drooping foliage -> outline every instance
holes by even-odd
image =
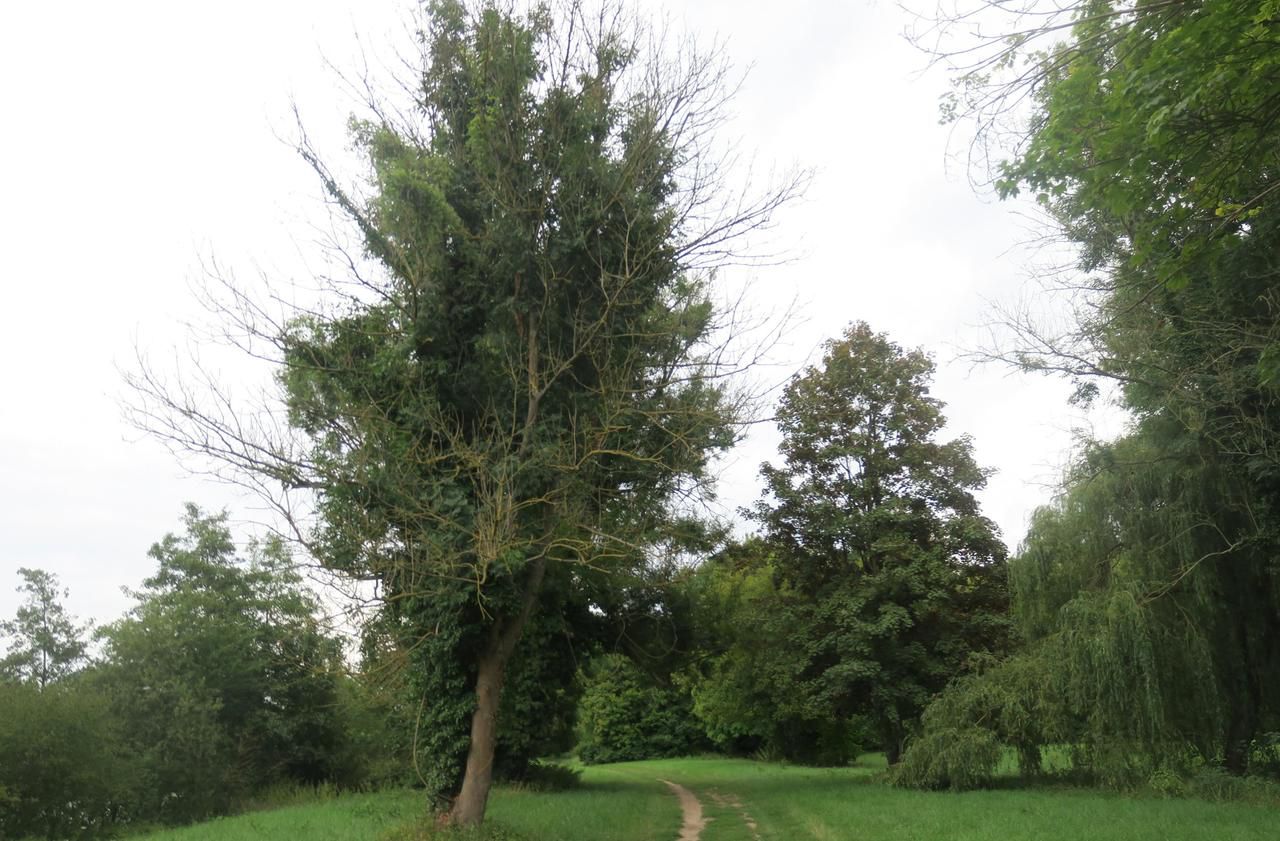
[[[1034,74],[1036,111],[1025,143],[1003,168],[1001,190],[1030,189],[1080,255],[1077,324],[1061,333],[1021,319],[1012,324],[1021,342],[1008,356],[1026,367],[1077,377],[1081,397],[1098,393],[1098,379],[1114,381],[1134,423],[1119,441],[1093,445],[1066,477],[1059,501],[1036,515],[1022,552],[1011,564],[1017,616],[1028,646],[1013,669],[1037,669],[1060,702],[1038,735],[1009,732],[964,699],[995,689],[980,677],[938,701],[912,764],[923,770],[945,749],[944,729],[980,726],[1000,744],[1069,742],[1078,767],[1121,786],[1161,773],[1220,763],[1235,774],[1246,771],[1266,733],[1278,727],[1275,678],[1280,661],[1279,473],[1277,380],[1280,213],[1280,98],[1280,7],[1265,0],[1208,0],[1154,4],[1084,3],[1074,8],[1078,18],[1069,41],[1040,55]],[[1014,707],[1041,708],[1045,690],[1026,684],[1026,697],[1005,696]],[[946,777],[920,772],[913,781],[936,786]]]
[[[1079,559],[1044,557],[1049,521],[1034,531],[1018,568],[1026,571],[1019,598],[1065,631],[1105,616],[1121,625],[1107,651],[1117,659],[1130,644],[1129,658],[1146,677],[1125,704],[1117,699],[1094,714],[1156,756],[1162,739],[1190,743],[1203,756],[1243,772],[1251,743],[1274,714],[1268,701],[1280,656],[1280,585],[1275,564],[1280,510],[1280,415],[1273,367],[1279,345],[1280,231],[1280,101],[1273,95],[1280,83],[1280,10],[1271,2],[1186,3],[1112,19],[1080,21],[1070,71],[1051,77],[1041,97],[1043,117],[1025,154],[1009,169],[1009,182],[1049,191],[1043,202],[1081,251],[1098,309],[1080,325],[1070,354],[1088,361],[1072,374],[1100,373],[1122,383],[1124,404],[1138,420],[1130,439],[1099,449],[1068,484],[1072,507],[1104,520],[1090,530],[1102,543]],[[1045,568],[1098,567],[1105,573],[1075,601],[1053,586]],[[1099,682],[1119,677],[1116,660],[1082,661],[1085,645],[1068,647],[1078,668],[1094,668]],[[1028,359],[1062,367],[1062,354]]]
[[[1275,632],[1273,543],[1259,534],[1251,513],[1259,504],[1246,481],[1216,465],[1213,452],[1180,453],[1186,434],[1166,419],[1151,418],[1117,442],[1094,446],[1070,477],[1059,502],[1038,512],[1022,551],[1010,563],[1016,615],[1027,647],[1012,659],[952,687],[925,714],[925,735],[909,751],[901,781],[916,785],[965,787],[991,779],[999,753],[975,754],[956,740],[1018,748],[1025,773],[1038,773],[1042,748],[1069,745],[1074,765],[1110,785],[1130,786],[1163,771],[1182,773],[1216,761],[1244,770],[1256,739],[1276,725],[1276,663],[1271,637]],[[949,761],[965,772],[937,770]]]

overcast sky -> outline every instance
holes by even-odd
[[[186,2],[9,3],[0,30],[0,101],[6,121],[0,136],[0,371],[0,618],[13,615],[20,565],[50,569],[70,588],[69,608],[80,617],[109,622],[130,605],[120,586],[136,586],[152,567],[145,550],[178,522],[183,500],[230,510],[237,520],[255,520],[253,505],[226,487],[193,477],[157,443],[142,439],[121,420],[122,370],[132,368],[135,344],[161,360],[192,344],[182,323],[200,316],[190,289],[210,255],[242,275],[304,281],[325,215],[315,178],[290,148],[292,101],[320,146],[342,152],[345,119],[356,107],[329,65],[351,69],[362,54],[376,63],[406,43],[407,0]],[[727,130],[764,165],[809,167],[816,175],[804,201],[780,218],[776,238],[796,259],[726,279],[735,284],[750,280],[755,309],[772,313],[796,301],[796,322],[776,354],[778,380],[816,357],[819,344],[860,319],[905,345],[925,347],[940,364],[934,394],[946,402],[950,434],[971,434],[979,463],[999,471],[981,498],[1011,547],[1022,537],[1030,510],[1047,500],[1079,419],[1067,408],[1065,384],[956,362],[957,351],[980,344],[990,300],[1013,300],[1026,287],[1028,231],[1014,209],[973,193],[960,167],[948,163],[948,132],[936,119],[945,77],[922,72],[925,61],[901,36],[907,18],[895,5],[854,0],[693,0],[666,4],[676,22],[704,36],[722,36],[737,67],[750,68]],[[774,455],[775,434],[762,427],[726,461],[722,493],[729,508],[754,500],[758,464]]]

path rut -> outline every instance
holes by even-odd
[[[676,783],[666,780],[659,780],[671,789],[680,802],[683,819],[678,841],[698,841],[701,833],[707,823],[707,819],[703,816],[702,804],[690,790]]]

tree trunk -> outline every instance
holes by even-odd
[[[445,820],[449,825],[474,826],[483,821],[492,784],[501,693],[507,665],[537,602],[547,563],[543,557],[532,561],[520,612],[505,622],[495,620],[486,645],[477,665],[476,690],[476,708],[473,714],[469,747],[462,785]]]
[[[882,729],[883,748],[885,753],[887,764],[891,766],[896,765],[900,761],[905,734],[900,727],[892,723],[886,723]]]
[[[500,699],[506,664],[498,656],[499,652],[489,647],[479,663],[476,681],[476,708],[472,719],[470,743],[461,790],[453,803],[447,821],[455,825],[477,825],[483,820],[492,783]]]
[[[1257,679],[1253,640],[1250,624],[1257,616],[1265,615],[1265,608],[1257,603],[1258,583],[1242,561],[1236,561],[1227,567],[1227,579],[1233,592],[1230,602],[1236,608],[1231,619],[1233,658],[1228,661],[1231,677],[1227,684],[1230,694],[1223,748],[1224,766],[1231,774],[1242,775],[1248,770],[1250,745],[1258,729],[1262,697],[1260,683]]]

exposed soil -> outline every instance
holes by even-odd
[[[676,783],[666,780],[659,780],[669,787],[679,800],[682,811],[683,819],[678,841],[697,841],[708,820],[704,817],[701,803],[691,791]]]

